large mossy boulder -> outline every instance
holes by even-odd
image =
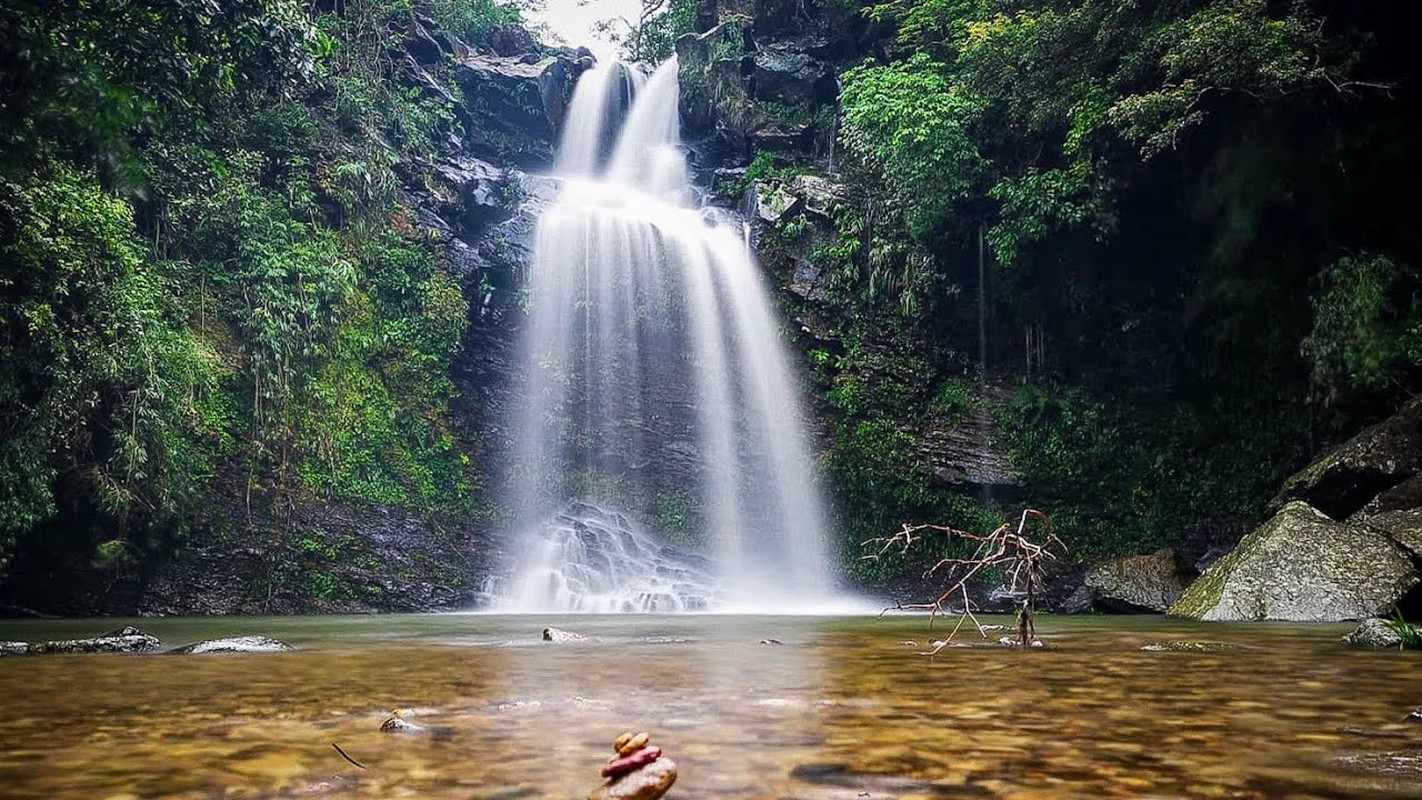
[[[1286,481],[1283,487],[1265,510],[1269,513],[1276,513],[1292,501],[1301,500],[1335,519],[1343,519],[1357,512],[1375,498],[1422,472],[1422,397],[1410,402],[1390,418],[1369,428],[1332,450]]]
[[[1419,582],[1419,574],[1410,554],[1384,533],[1365,526],[1338,522],[1302,501],[1289,502],[1273,518],[1246,536],[1233,551],[1214,562],[1168,611],[1169,615],[1216,621],[1268,620],[1329,621],[1364,619],[1384,613]]]
[[[1189,582],[1178,568],[1174,550],[1164,549],[1155,553],[1114,559],[1094,566],[1086,573],[1085,584],[1090,594],[1093,606],[1098,610],[1117,613],[1163,613],[1181,597]]]

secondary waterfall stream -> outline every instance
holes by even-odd
[[[581,77],[569,108],[556,168],[561,193],[538,222],[529,286],[530,310],[522,357],[528,383],[519,426],[513,500],[524,515],[516,572],[500,592],[494,608],[509,611],[807,610],[823,605],[832,595],[821,512],[796,388],[767,290],[738,218],[698,202],[679,139],[677,64],[672,59],[648,77],[633,66],[602,64]],[[668,530],[644,529],[659,522],[676,526],[674,547]]]

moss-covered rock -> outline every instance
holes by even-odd
[[[1305,503],[1292,501],[1270,520],[1246,536],[1234,550],[1211,565],[1168,611],[1170,615],[1217,621],[1256,620],[1335,621],[1374,617],[1392,606],[1419,581],[1418,571],[1407,553],[1387,535],[1366,527],[1340,523]]]

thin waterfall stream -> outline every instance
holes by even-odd
[[[581,77],[570,106],[555,170],[562,185],[556,200],[539,218],[528,286],[531,305],[522,354],[527,383],[518,434],[511,500],[520,511],[516,567],[493,603],[500,611],[647,612],[729,610],[807,611],[826,607],[835,596],[827,564],[825,528],[799,398],[771,300],[740,220],[725,210],[698,204],[679,136],[677,65],[673,58],[648,76],[630,64],[599,65]],[[649,526],[671,515],[681,522],[674,538]]]

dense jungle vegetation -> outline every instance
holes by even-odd
[[[0,9],[0,301],[0,569],[16,544],[119,565],[171,547],[192,512],[224,480],[278,507],[304,495],[430,507],[466,507],[472,500],[468,449],[448,417],[449,367],[467,322],[468,302],[431,244],[416,235],[397,196],[397,168],[418,169],[455,123],[448,105],[389,80],[400,21],[420,12],[474,42],[493,24],[517,20],[517,11],[485,0],[360,0],[310,4],[293,0],[134,2],[127,0],[19,1]]]
[[[1053,514],[1078,558],[1145,551],[1203,528],[1251,525],[1279,481],[1323,447],[1396,408],[1422,381],[1422,255],[1414,127],[1417,70],[1406,3],[1256,0],[752,0],[653,1],[627,45],[636,57],[667,57],[677,37],[718,18],[741,17],[751,33],[830,38],[840,76],[835,170],[849,197],[833,212],[837,235],[811,255],[830,275],[827,305],[839,320],[836,340],[806,347],[829,409],[827,463],[847,544],[916,520],[976,526],[1005,502],[1026,502]],[[13,0],[0,9],[0,431],[0,570],[17,545],[119,566],[171,549],[203,500],[221,484],[276,506],[321,497],[483,514],[477,447],[452,410],[452,372],[471,302],[398,198],[402,172],[418,172],[458,123],[448,103],[389,79],[400,20],[422,13],[471,43],[519,12],[494,0]],[[1020,496],[991,498],[946,491],[921,469],[917,422],[972,413],[989,405],[1024,482]],[[755,160],[752,175],[827,169],[823,159],[780,155]]]
[[[1405,9],[1374,4],[1248,0],[1117,2],[1024,0],[899,0],[870,4],[763,2],[754,7],[755,24],[788,20],[845,43],[839,106],[840,180],[852,197],[834,212],[839,235],[812,255],[830,276],[830,301],[842,323],[838,345],[812,352],[838,416],[828,464],[839,485],[847,543],[894,529],[905,518],[977,526],[1005,501],[1048,509],[1079,558],[1149,551],[1203,531],[1241,531],[1260,520],[1264,500],[1314,453],[1386,414],[1417,391],[1422,374],[1422,289],[1416,195],[1407,189],[1419,170],[1406,110],[1418,100]],[[913,421],[970,414],[986,401],[1025,484],[1023,496],[989,498],[945,493],[923,471]],[[781,158],[773,168],[791,172],[811,166]]]

